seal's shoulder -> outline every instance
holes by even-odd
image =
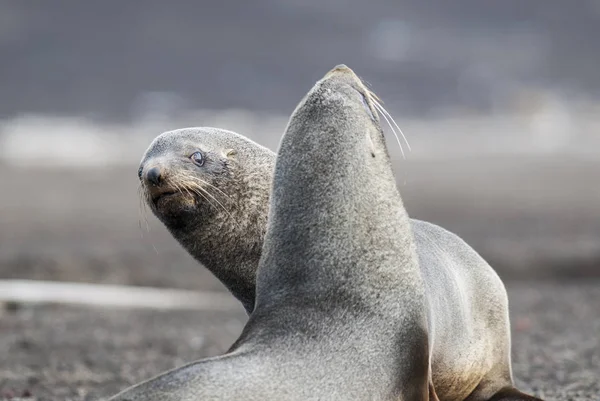
[[[438,259],[442,259],[448,262],[453,261],[457,266],[487,267],[489,266],[476,250],[475,250],[464,240],[458,235],[438,225],[421,220],[411,219],[416,246],[421,260],[432,257]]]

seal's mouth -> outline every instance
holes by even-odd
[[[174,197],[172,196],[177,196],[178,192],[174,190],[167,190],[156,194],[151,197],[153,203],[155,207],[159,207],[159,202],[163,202],[161,201]]]

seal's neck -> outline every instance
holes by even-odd
[[[362,123],[353,121],[350,115],[341,121],[328,114],[319,119],[320,108],[316,107],[293,117],[280,147],[277,159],[268,228],[257,282],[258,304],[274,304],[284,301],[277,295],[319,301],[324,297],[370,297],[397,297],[399,292],[406,291],[398,282],[417,287],[420,275],[410,221],[397,190],[388,155],[383,144],[370,150]],[[311,127],[306,121],[320,120]],[[267,288],[278,288],[277,294]]]
[[[249,314],[253,309],[255,301],[255,280],[267,224],[268,202],[272,177],[272,165],[264,168],[264,172],[244,176],[240,179],[221,189],[230,195],[228,199],[220,199],[223,208],[205,217],[190,221],[189,226],[173,234],[192,256],[213,273],[242,304]]]

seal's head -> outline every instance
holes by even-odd
[[[205,223],[215,216],[220,219],[231,216],[231,209],[246,193],[242,194],[239,184],[248,181],[254,174],[247,172],[246,163],[257,163],[258,172],[264,166],[270,168],[272,164],[270,151],[240,135],[233,132],[215,128],[202,127],[180,129],[163,133],[153,141],[142,158],[138,171],[145,199],[155,215],[170,228],[174,226]]]
[[[298,282],[305,283],[306,292],[301,295],[303,302],[333,293],[353,294],[360,298],[375,291],[380,298],[398,296],[398,291],[391,284],[403,270],[400,266],[414,268],[416,260],[410,223],[398,191],[377,110],[375,97],[349,67],[340,64],[318,81],[299,104],[292,115],[280,145],[276,162],[267,233],[257,283],[257,303],[276,304],[280,302],[279,295],[298,292]],[[267,288],[283,288],[288,290],[270,294]],[[329,303],[316,301],[324,306]]]
[[[224,131],[208,128],[184,129],[166,132],[157,137],[151,144],[144,156],[139,167],[138,173],[147,202],[156,216],[167,225],[175,225],[184,224],[195,216],[206,218],[215,213],[223,200],[223,191],[217,186],[232,176],[232,164],[236,151],[232,148],[224,148],[220,136]]]
[[[265,229],[274,160],[273,152],[236,133],[216,128],[201,127],[180,129],[163,133],[152,142],[143,157],[138,172],[144,199],[153,212],[179,242],[199,261],[212,271],[249,308],[254,302],[254,279]]]

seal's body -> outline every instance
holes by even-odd
[[[275,157],[271,151],[238,134],[221,129],[205,127],[180,129],[163,133],[152,142],[142,159],[139,170],[145,200],[153,212],[187,251],[214,274],[242,303],[249,313],[253,308],[255,296],[255,277],[264,238]]]
[[[460,238],[432,224],[409,219],[396,188],[382,132],[368,92],[357,77],[346,66],[339,66],[317,83],[292,115],[277,157],[267,233],[257,276],[255,309],[240,338],[226,355],[186,365],[120,393],[114,400],[163,400],[167,401],[220,400],[437,400],[538,400],[513,388],[510,364],[510,340],[507,299],[502,282],[488,264]]]

